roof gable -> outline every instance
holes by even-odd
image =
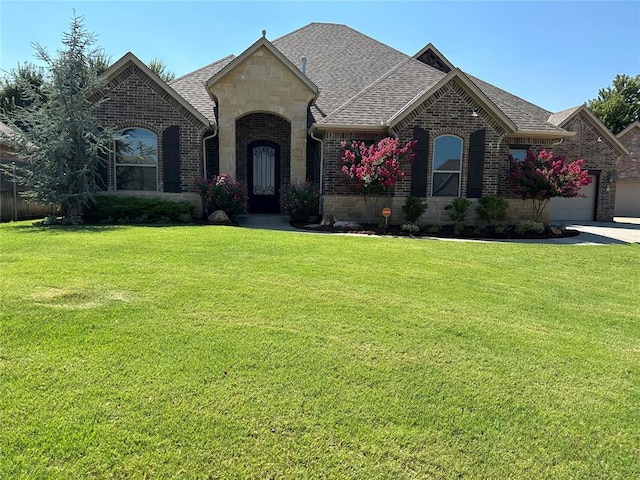
[[[415,97],[401,109],[385,122],[387,126],[392,127],[400,122],[416,108],[427,100],[448,83],[452,81],[458,81],[461,85],[481,107],[487,111],[507,132],[513,132],[517,130],[517,125],[506,115],[472,82],[467,77],[461,70],[455,68],[443,77],[434,85],[420,93]]]
[[[552,115],[550,117],[550,122],[553,116],[554,122],[559,122],[557,126],[561,127],[569,123],[575,117],[582,113],[588,118],[590,122],[596,129],[601,136],[605,137],[608,141],[620,155],[629,155],[629,151],[627,149],[618,138],[584,105],[580,105]]]
[[[292,72],[302,83],[306,85],[316,98],[319,92],[319,88],[270,42],[263,36],[240,55],[236,57],[232,60],[220,70],[213,75],[206,83],[206,87],[209,89],[217,83],[221,79],[236,68],[260,49],[264,47],[270,52]]]
[[[114,78],[131,65],[135,65],[141,72],[147,76],[162,90],[172,98],[203,124],[207,126],[213,123],[208,119],[198,110],[172,88],[167,83],[154,73],[141,61],[132,53],[128,52],[105,71],[100,77],[108,81]]]
[[[413,56],[413,58],[426,64],[444,73],[448,73],[455,68],[447,58],[439,52],[439,51],[433,44],[429,43]]]
[[[621,138],[635,128],[640,128],[640,121],[636,120],[629,125],[627,127],[617,134],[617,138]]]

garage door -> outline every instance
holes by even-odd
[[[636,217],[640,217],[640,182],[622,182],[618,181],[616,187],[615,216]]]
[[[563,222],[590,221],[594,220],[594,216],[596,193],[596,180],[595,176],[590,176],[592,183],[581,188],[580,195],[586,195],[586,197],[560,198],[553,198],[550,203],[550,221],[555,222]]]

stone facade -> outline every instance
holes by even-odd
[[[237,120],[251,113],[267,113],[279,116],[291,124],[290,154],[290,166],[289,177],[292,182],[304,182],[306,174],[307,130],[307,113],[309,104],[315,95],[291,70],[265,46],[260,46],[243,61],[227,72],[211,86],[210,91],[217,101],[218,106],[220,171],[235,173],[238,163],[238,157],[236,125]]]

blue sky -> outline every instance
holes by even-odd
[[[469,1],[283,1],[279,2],[211,1],[61,1],[0,0],[0,69],[7,71],[21,62],[36,60],[31,44],[37,42],[53,52],[59,48],[61,34],[67,30],[74,10],[83,17],[87,29],[98,35],[98,42],[115,60],[130,50],[145,62],[154,57],[161,58],[179,76],[232,53],[237,55],[259,38],[264,28],[270,41],[311,22],[344,23],[411,56],[431,41],[456,67],[552,111],[557,111],[577,105],[597,96],[599,88],[610,85],[616,74],[640,74],[640,1],[535,1],[501,1],[491,2]]]

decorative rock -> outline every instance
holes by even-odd
[[[560,228],[552,225],[552,226],[549,227],[549,230],[552,235],[558,237],[562,236],[563,232],[563,229]]]
[[[326,226],[333,227],[336,222],[336,217],[332,214],[331,213],[324,215],[324,216],[321,223],[322,226]]]
[[[335,229],[356,230],[360,230],[363,228],[360,224],[356,222],[342,221],[335,221],[333,225],[334,230]]]
[[[208,222],[211,224],[224,225],[231,225],[232,223],[226,213],[222,210],[217,210],[212,213],[208,218]]]

